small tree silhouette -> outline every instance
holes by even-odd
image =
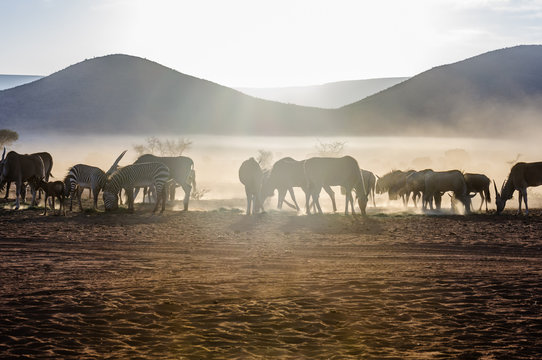
[[[315,146],[318,156],[327,157],[340,157],[344,150],[345,142],[337,141],[327,143],[321,142],[319,139],[318,142]]]
[[[17,132],[7,129],[0,129],[0,147],[2,147],[10,145],[14,142],[18,140],[19,136]]]

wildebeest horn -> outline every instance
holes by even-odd
[[[116,171],[118,164],[123,157],[127,151],[128,150],[124,150],[118,157],[115,161],[111,167],[111,168],[105,173],[109,175]]]

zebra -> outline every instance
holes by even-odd
[[[81,199],[81,194],[85,188],[90,188],[93,195],[93,209],[97,209],[98,196],[101,189],[105,186],[107,179],[106,173],[98,167],[81,164],[77,164],[70,168],[64,180],[65,188],[65,196],[70,198],[70,211],[72,211],[73,197],[77,195],[80,211],[83,211]]]
[[[68,173],[64,179],[65,189],[65,196],[70,198],[70,211],[72,211],[73,197],[77,195],[79,203],[80,211],[83,211],[81,200],[81,194],[85,188],[89,188],[94,196],[93,207],[94,211],[97,207],[99,193],[104,187],[109,176],[118,168],[118,164],[126,152],[126,150],[120,154],[107,172],[104,171],[97,167],[84,164],[79,164],[75,165],[69,169]]]
[[[149,163],[143,163],[128,165],[121,168],[112,174],[106,183],[103,192],[103,199],[106,211],[118,209],[119,190],[124,189],[127,196],[128,208],[132,212],[134,208],[134,187],[154,186],[157,194],[157,198],[153,213],[155,213],[161,200],[162,202],[161,214],[165,209],[165,205],[167,193],[167,184],[170,177],[170,173],[168,167],[161,163],[153,162]]]
[[[171,194],[173,197],[169,200],[174,200],[174,193],[176,187],[181,186],[185,194],[183,201],[183,210],[187,212],[189,203],[191,190],[196,188],[195,174],[194,167],[194,163],[192,159],[186,156],[166,157],[160,157],[150,154],[143,154],[133,164],[155,162],[161,163],[168,167],[171,177],[174,181],[171,186]],[[137,188],[134,195],[136,198],[139,191],[139,188]]]

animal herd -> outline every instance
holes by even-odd
[[[319,194],[323,188],[330,196],[334,213],[336,209],[335,196],[331,186],[340,186],[345,195],[345,214],[355,213],[353,191],[362,215],[365,215],[369,196],[373,198],[373,206],[375,206],[375,193],[380,194],[387,193],[390,200],[402,199],[405,208],[412,196],[415,207],[420,198],[422,202],[422,209],[440,210],[443,195],[448,193],[451,199],[452,209],[456,212],[458,203],[463,204],[465,214],[471,213],[472,209],[471,199],[478,194],[481,198],[480,211],[485,203],[486,213],[491,197],[490,191],[491,181],[485,174],[465,173],[458,170],[436,171],[431,169],[402,171],[394,170],[380,177],[367,170],[360,168],[356,160],[351,155],[339,158],[325,157],[315,157],[300,161],[287,157],[280,159],[268,170],[263,170],[255,159],[251,158],[243,162],[239,170],[239,179],[245,187],[247,202],[246,214],[254,214],[263,210],[264,201],[278,190],[278,202],[277,206],[280,210],[284,203],[299,211],[293,188],[298,187],[302,189],[305,195],[305,210],[308,215],[313,208],[319,213],[323,213],[319,201]],[[542,162],[528,163],[519,162],[513,166],[507,179],[502,186],[500,192],[493,180],[498,215],[502,212],[507,200],[511,199],[513,193],[517,190],[519,194],[519,214],[524,201],[526,214],[528,214],[527,187],[542,185]],[[284,199],[289,192],[293,205]]]
[[[423,209],[441,209],[442,198],[447,192],[451,199],[452,208],[457,209],[457,204],[461,204],[468,215],[472,210],[471,199],[479,193],[482,200],[479,211],[485,203],[486,213],[491,199],[490,191],[491,181],[485,174],[465,173],[457,170],[435,171],[428,169],[417,171],[394,170],[380,177],[367,170],[360,168],[357,160],[350,156],[339,157],[314,157],[299,161],[287,156],[274,163],[271,169],[263,169],[253,157],[241,163],[239,170],[239,180],[244,185],[247,202],[246,211],[247,215],[265,211],[263,205],[266,199],[278,192],[277,208],[281,209],[284,203],[300,212],[293,188],[301,188],[305,195],[305,213],[316,212],[323,213],[319,198],[322,189],[330,196],[333,212],[337,211],[333,186],[340,186],[345,196],[345,214],[355,214],[356,204],[362,215],[366,215],[366,209],[370,196],[375,207],[375,194],[387,193],[390,200],[401,199],[406,207],[411,197],[416,207],[421,198]],[[47,200],[51,197],[53,210],[55,198],[60,202],[60,213],[66,213],[65,200],[70,198],[70,212],[75,198],[82,210],[81,193],[88,188],[93,196],[93,209],[97,208],[99,195],[102,191],[105,211],[117,209],[122,200],[122,191],[124,191],[129,211],[133,211],[135,198],[140,189],[144,189],[143,199],[153,193],[156,200],[153,213],[162,205],[160,213],[164,211],[168,195],[173,199],[176,187],[180,187],[184,190],[183,209],[187,211],[191,192],[196,185],[194,163],[188,156],[160,157],[149,154],[140,156],[133,164],[121,167],[117,165],[127,151],[122,152],[106,172],[97,167],[85,164],[78,164],[71,166],[63,181],[49,182],[53,165],[53,157],[48,153],[20,154],[11,150],[7,155],[5,147],[0,164],[0,189],[5,190],[7,199],[11,182],[15,183],[15,210],[20,207],[20,198],[24,200],[27,184],[32,192],[32,205],[36,204],[36,196],[40,190],[45,194],[45,215],[47,211]],[[517,189],[519,195],[519,213],[523,204],[528,215],[527,187],[542,185],[542,162],[528,163],[519,162],[513,166],[500,191],[493,180],[497,214],[502,212],[506,203]],[[292,204],[285,199],[289,193]]]

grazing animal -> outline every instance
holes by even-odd
[[[264,212],[261,193],[264,174],[258,162],[252,157],[242,163],[239,169],[239,181],[245,186],[245,190],[247,201],[246,215],[255,214],[260,211]]]
[[[436,196],[441,196],[443,192],[452,191],[455,198],[462,202],[465,207],[465,213],[470,213],[471,196],[469,195],[463,173],[457,170],[449,170],[451,171],[433,172],[426,174],[425,179],[425,186],[424,201],[430,205],[430,209],[433,210],[433,198]],[[437,209],[441,208],[437,203]]]
[[[486,176],[482,174],[470,173],[465,173],[464,176],[467,187],[468,193],[473,193],[480,194],[482,200],[478,211],[482,210],[481,209],[485,201],[486,209],[486,213],[488,210],[488,204],[491,200],[490,189],[490,179]]]
[[[415,172],[414,170],[410,170],[405,172],[400,170],[394,170],[379,178],[376,184],[375,188],[377,193],[381,194],[388,191],[388,196],[390,200],[396,200],[401,197],[405,206],[408,205],[406,184],[406,180],[407,176]]]
[[[158,162],[164,164],[169,170],[171,178],[175,182],[172,182],[172,186],[177,187],[181,186],[185,194],[183,201],[184,211],[188,210],[190,196],[192,189],[196,189],[196,183],[194,167],[194,163],[192,159],[186,156],[168,157],[160,157],[150,154],[146,154],[139,157],[133,164]],[[139,191],[138,187],[133,197],[135,198]]]
[[[52,176],[51,173],[53,164],[53,160],[51,155],[47,152],[41,152],[37,153],[30,154],[32,155],[39,155],[42,160],[44,164],[45,177],[45,181],[49,181],[49,177]],[[6,193],[4,199],[8,199],[11,183],[12,182],[8,181],[6,187]],[[26,187],[23,183],[23,187],[21,189],[21,196],[23,201],[25,200],[26,192]],[[41,199],[41,190],[38,198]]]
[[[494,183],[496,198],[497,214],[500,214],[504,210],[507,200],[511,199],[514,192],[517,190],[519,194],[518,203],[519,201],[518,213],[522,214],[522,201],[524,201],[526,215],[528,215],[527,187],[530,187],[542,185],[542,162],[527,163],[523,162],[519,162],[512,167],[506,181],[504,182],[500,192],[497,189],[495,182]]]
[[[360,169],[362,174],[363,182],[364,180],[364,185],[368,195],[372,196],[373,206],[376,207],[375,199],[375,195],[376,177],[371,171]]]
[[[107,173],[97,167],[83,164],[79,164],[75,165],[69,169],[68,173],[64,179],[66,197],[70,197],[70,211],[72,211],[73,198],[77,195],[80,211],[83,211],[81,199],[81,194],[86,187],[90,189],[94,199],[93,204],[93,209],[96,209],[98,200],[99,192],[102,190],[106,183],[108,176],[116,170],[120,161],[126,152],[126,150],[120,154],[107,172]]]
[[[425,192],[425,176],[433,172],[433,169],[424,169],[426,170],[417,171],[410,174],[406,177],[405,184],[407,192],[407,202],[408,204],[408,199],[411,193],[415,207],[417,207],[417,199],[422,197],[422,208],[425,209],[427,204],[424,202],[422,194]],[[437,199],[435,199],[438,207],[440,207],[440,194]]]
[[[153,163],[142,163],[129,165],[121,168],[114,172],[107,181],[103,189],[103,199],[106,211],[114,210],[118,208],[119,193],[121,189],[124,189],[127,196],[128,210],[134,211],[134,187],[144,187],[153,186],[156,188],[157,198],[153,212],[155,213],[160,203],[162,204],[161,213],[165,210],[165,205],[167,198],[167,184],[171,177],[169,169],[162,163],[155,162]]]
[[[300,210],[294,194],[293,187],[300,187],[306,194],[307,190],[307,184],[304,169],[304,161],[297,161],[290,157],[286,157],[277,161],[273,166],[268,177],[264,181],[262,191],[264,197],[268,197],[273,195],[276,188],[278,191],[278,201],[277,205],[278,209],[282,209],[282,204],[285,203],[298,211]],[[324,189],[329,195],[332,201],[334,212],[336,211],[336,207],[334,193],[330,186],[325,185]],[[295,205],[291,204],[285,200],[287,191]]]
[[[319,194],[323,186],[340,186],[344,187],[346,197],[345,214],[348,214],[348,207],[350,203],[352,215],[355,213],[353,203],[352,190],[355,189],[361,213],[365,215],[368,193],[367,193],[359,166],[356,160],[350,156],[345,156],[340,158],[322,157],[314,157],[304,161],[304,167],[308,190],[306,194],[306,208],[307,214],[310,214],[309,202],[311,197],[315,204],[319,213],[323,213],[319,201]]]
[[[58,198],[60,205],[59,215],[63,213],[66,216],[65,205],[65,195],[64,182],[61,181],[47,182],[41,179],[34,177],[28,181],[37,189],[43,190],[45,194],[44,201],[44,212],[43,216],[47,214],[47,201],[50,196],[52,199],[52,207],[54,213],[55,211],[55,198]]]
[[[15,182],[16,186],[16,196],[15,209],[19,209],[20,203],[19,198],[24,182],[29,180],[32,177],[45,178],[45,168],[42,160],[40,156],[32,154],[19,154],[15,151],[11,151],[4,157],[6,150],[5,147],[0,163],[0,190],[4,187],[7,182]],[[36,199],[36,190],[31,185],[32,195],[32,204],[34,204]]]

